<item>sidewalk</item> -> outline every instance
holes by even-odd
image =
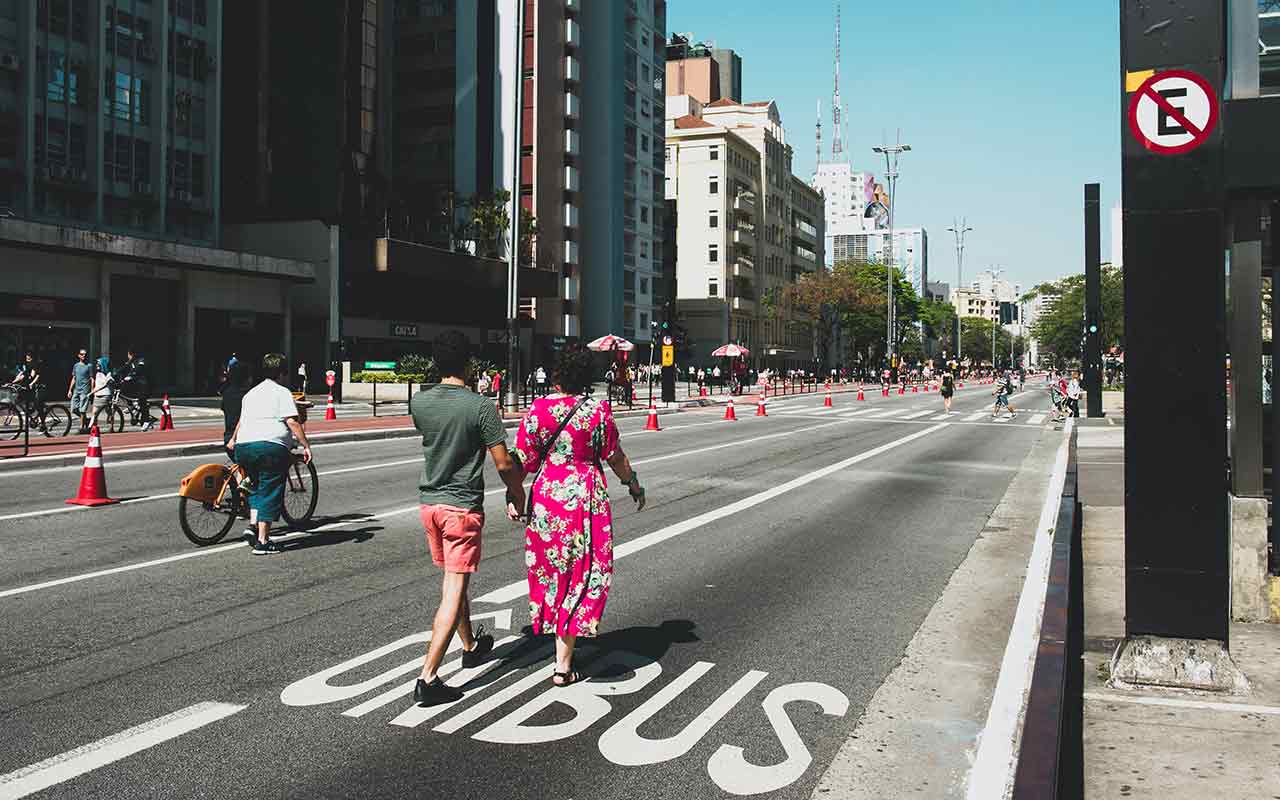
[[[1247,696],[1229,696],[1171,690],[1111,688],[1107,683],[1113,652],[1124,636],[1124,462],[1123,393],[1106,392],[1103,396],[1107,417],[1101,420],[1080,419],[1078,446],[1080,495],[1083,506],[1083,545],[1085,608],[1084,764],[1086,798],[1147,797],[1162,800],[1190,800],[1280,796],[1280,625],[1232,623],[1230,655],[1252,685]]]

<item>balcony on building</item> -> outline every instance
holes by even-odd
[[[739,251],[751,252],[755,245],[756,241],[754,233],[740,229],[735,229],[732,234],[732,243],[739,248]]]
[[[750,260],[740,257],[732,263],[731,274],[734,277],[755,278],[756,275],[754,265]]]
[[[754,312],[756,309],[756,301],[736,296],[731,298],[731,308],[736,311]]]
[[[740,192],[734,199],[734,209],[737,211],[750,214],[754,214],[756,210],[756,202],[754,192]]]
[[[580,334],[579,319],[577,315],[573,314],[564,314],[562,320],[563,325],[562,330],[562,335],[568,337],[578,337]]]
[[[565,24],[565,45],[568,47],[577,48],[581,46],[581,34],[580,27],[576,20],[572,19],[566,19]]]
[[[565,6],[567,11],[578,12],[581,10],[581,0],[565,0]]]
[[[817,231],[814,226],[800,219],[796,219],[793,226],[794,231],[814,242],[817,240]]]
[[[579,246],[577,242],[567,240],[564,244],[564,263],[575,265],[579,263]]]
[[[799,245],[795,246],[795,253],[801,258],[812,263],[812,262],[816,262],[816,254],[813,252]]]
[[[579,211],[577,206],[572,203],[564,203],[564,223],[565,227],[574,228],[579,226]]]
[[[580,153],[580,135],[578,131],[571,129],[565,129],[565,154],[569,156],[578,156]]]
[[[571,192],[579,192],[579,174],[576,167],[570,165],[565,167],[565,190]]]
[[[565,116],[569,119],[578,120],[580,112],[580,101],[578,95],[573,92],[566,92],[565,99]]]
[[[579,298],[580,280],[577,276],[565,276],[562,281],[562,299],[576,302]]]
[[[579,59],[569,54],[565,59],[564,67],[565,71],[565,80],[572,82],[580,82],[580,68]]]

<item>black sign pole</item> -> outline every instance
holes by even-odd
[[[1226,410],[1224,387],[1225,307],[1222,126],[1207,132],[1196,147],[1177,153],[1157,153],[1141,140],[1126,116],[1122,123],[1124,287],[1126,348],[1125,505],[1126,634],[1130,637],[1147,635],[1227,642],[1229,629],[1229,563]],[[1194,72],[1208,83],[1211,103],[1222,96],[1226,10],[1220,0],[1180,0],[1177,24],[1158,25],[1147,3],[1125,0],[1121,5],[1121,53],[1125,87],[1132,91],[1146,73],[1175,67]],[[1121,97],[1126,109],[1135,98],[1127,91]]]
[[[1101,296],[1100,187],[1097,183],[1085,184],[1085,343],[1083,355],[1084,378],[1087,395],[1088,417],[1099,418],[1103,416],[1102,401],[1101,336]]]

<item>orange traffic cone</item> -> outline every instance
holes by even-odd
[[[332,391],[328,395],[324,419],[327,421],[337,420],[336,411],[333,402]]]
[[[761,391],[758,396],[758,401],[755,416],[760,417],[768,417],[766,406],[766,396],[764,391]]]
[[[172,430],[174,427],[169,400],[167,393],[163,395],[162,406],[162,414],[159,430]]]
[[[648,414],[644,430],[649,431],[660,431],[661,429],[659,425],[656,407],[651,403],[648,410]]]
[[[824,399],[823,408],[832,408],[833,406],[831,388],[829,382],[826,387],[826,391]]]
[[[80,484],[77,496],[66,500],[67,504],[90,506],[113,504],[120,501],[108,497],[103,464],[98,425],[94,425],[91,430]]]
[[[709,396],[708,393],[708,389],[706,385],[701,385],[699,391],[699,397],[705,397]]]
[[[732,398],[730,397],[727,404],[725,413],[724,420],[729,421],[736,421],[737,419]]]
[[[918,390],[918,385],[914,384],[912,386],[912,393],[918,393],[919,389]]]
[[[901,396],[905,394],[905,385],[900,383],[899,388],[899,393],[898,391],[899,396]]]
[[[865,397],[862,384],[859,384],[859,388],[857,396],[857,401],[865,401]]]
[[[885,384],[882,391],[882,396],[886,398],[890,396],[890,391],[889,387]]]

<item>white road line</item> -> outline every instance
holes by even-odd
[[[0,599],[101,577],[153,567],[189,559],[210,556],[248,546],[243,542],[238,541],[174,555],[66,577],[0,591]],[[828,422],[766,435],[734,440],[719,444],[661,455],[633,461],[633,467],[676,458],[680,458],[772,439],[794,435],[840,424],[841,420]],[[347,527],[353,524],[379,521],[419,511],[416,504],[370,515],[359,520],[345,520],[273,538],[278,541],[285,542]],[[486,497],[505,493],[505,487],[486,491]]]
[[[1134,704],[1181,709],[1219,711],[1241,714],[1253,714],[1275,716],[1280,716],[1280,707],[1223,702],[1155,697],[1130,696],[1108,693],[1084,692],[1083,699],[1101,702]]]
[[[0,777],[0,800],[15,800],[69,780],[242,711],[248,706],[216,702],[202,702],[7,774]]]
[[[851,418],[867,414],[870,409],[860,409],[856,410],[842,412],[837,415],[843,418]]]
[[[1036,414],[1030,417],[1029,424],[1036,425],[1042,424],[1047,417],[1048,416],[1042,413],[1040,414]]]
[[[630,555],[675,537],[697,529],[723,518],[739,513],[856,464],[894,449],[944,428],[945,424],[935,425],[798,477],[772,488],[743,499],[627,541],[614,547],[613,553],[615,560]],[[528,587],[527,580],[521,579],[487,593],[474,601],[501,604],[511,602],[524,594]]]
[[[902,409],[890,409],[888,410],[877,410],[865,415],[862,419],[881,418],[885,418],[893,416],[901,412]]]
[[[967,800],[986,800],[1005,796],[1012,778],[1019,746],[1020,724],[1036,654],[1052,550],[1052,532],[1065,480],[1071,430],[1068,424],[1056,457],[1036,531],[1034,543],[987,718],[979,739],[978,747],[967,782]]]
[[[367,465],[334,469],[316,472],[318,477],[324,477],[355,472],[421,463],[421,457],[416,458],[376,463]],[[0,521],[32,518],[87,510],[92,507],[65,505],[49,509],[5,515],[0,515]],[[122,506],[175,498],[179,495],[175,492],[121,500],[116,506]]]
[[[941,421],[951,419],[951,414],[943,413],[929,419],[929,421]]]
[[[926,409],[901,416],[899,419],[904,420],[910,420],[929,415],[935,413],[935,409]]]
[[[988,411],[983,411],[979,412],[973,413],[964,418],[964,422],[970,422],[979,420],[990,415]]]

